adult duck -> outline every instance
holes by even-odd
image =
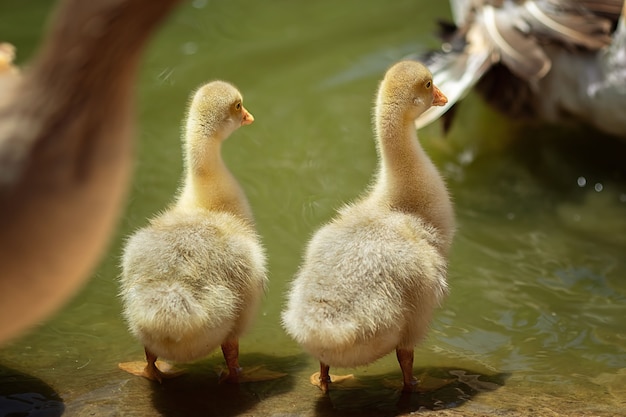
[[[290,287],[287,305],[282,316],[285,330],[311,354],[320,361],[320,373],[313,376],[312,381],[327,393],[331,381],[330,366],[350,367],[368,364],[395,350],[403,375],[403,389],[410,392],[416,386],[412,373],[414,347],[425,337],[434,309],[441,304],[447,291],[446,275],[447,259],[455,228],[453,207],[442,177],[417,140],[414,124],[415,119],[430,107],[444,105],[447,99],[434,84],[429,70],[417,61],[402,61],[389,69],[379,87],[375,110],[375,129],[380,161],[375,183],[367,194],[357,201],[342,208],[334,219],[315,233],[309,244],[301,267]]]
[[[622,116],[626,103],[626,4],[621,0],[518,0],[451,0],[454,25],[442,25],[444,42],[441,51],[432,54],[427,61],[433,72],[435,82],[448,92],[449,101],[446,106],[428,111],[416,123],[418,129],[435,120],[460,100],[475,86],[496,107],[516,118],[537,119],[552,123],[582,122],[608,134],[626,138],[626,119]]]
[[[121,369],[158,381],[175,374],[159,368],[156,362],[158,356],[177,362],[186,362],[201,358],[221,345],[229,372],[224,378],[235,383],[241,378],[238,357],[239,338],[254,316],[262,298],[266,284],[265,255],[255,228],[250,207],[243,191],[222,160],[221,145],[239,127],[253,122],[253,116],[244,108],[241,95],[235,87],[223,81],[214,81],[203,86],[193,95],[188,116],[184,143],[186,172],[181,192],[172,206],[130,237],[125,247],[122,261],[121,292],[125,316],[131,332],[143,343],[148,364],[134,362],[120,364]]]
[[[122,207],[132,164],[132,139],[134,135],[134,103],[135,81],[143,49],[151,34],[179,0],[118,0],[64,0],[59,3],[40,50],[21,77],[11,76],[10,81],[0,83],[0,163],[0,320],[0,343],[16,335],[26,327],[40,321],[66,301],[88,277],[105,248]],[[5,70],[10,55],[4,47]],[[9,79],[0,75],[0,81]]]

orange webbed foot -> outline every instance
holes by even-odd
[[[351,381],[356,381],[353,374],[343,375],[339,375],[329,374],[329,381],[324,381],[320,378],[321,372],[316,372],[310,376],[310,383],[320,388],[325,394],[328,390],[328,384],[331,383],[336,384],[340,384],[345,383]]]
[[[134,362],[118,363],[119,368],[134,375],[141,376],[151,380],[161,382],[165,379],[175,378],[185,373],[181,370],[174,367],[169,363],[161,361],[156,361],[153,367],[141,361],[136,361]]]
[[[453,379],[445,379],[431,376],[425,373],[416,378],[412,378],[411,383],[407,384],[400,381],[383,380],[383,385],[390,388],[400,390],[406,393],[420,393],[433,392],[453,382]]]
[[[288,374],[281,372],[277,372],[269,370],[262,366],[254,366],[256,367],[238,368],[236,371],[220,370],[219,382],[238,383],[259,382],[273,380],[284,377]]]

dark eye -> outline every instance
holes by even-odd
[[[235,106],[236,110],[240,110],[242,106],[241,102],[237,102]]]
[[[432,84],[431,80],[430,82],[429,80],[426,84],[426,88],[429,89],[431,88]]]

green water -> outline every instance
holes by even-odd
[[[438,124],[420,131],[420,140],[446,177],[455,201],[459,227],[449,264],[450,297],[436,315],[428,340],[416,350],[415,368],[428,392],[407,397],[397,393],[400,373],[393,354],[367,367],[343,371],[355,372],[357,382],[324,398],[307,380],[318,367],[280,328],[279,319],[287,283],[295,272],[306,240],[343,203],[359,195],[370,179],[377,161],[370,126],[372,100],[379,78],[390,63],[412,52],[435,46],[435,18],[449,16],[448,3],[412,0],[365,2],[212,1],[196,0],[181,6],[154,38],[146,55],[139,83],[137,165],[128,204],[106,256],[87,286],[66,308],[21,339],[0,349],[0,415],[40,406],[48,414],[113,416],[268,415],[285,416],[396,415],[422,409],[446,409],[455,415],[622,415],[626,403],[626,144],[585,130],[523,129],[486,108],[479,98],[470,95],[449,135],[444,137]],[[244,367],[260,365],[287,374],[283,379],[234,387],[217,384],[217,373],[223,361],[219,352],[187,367],[190,374],[159,386],[117,370],[117,362],[143,359],[142,347],[129,335],[121,318],[116,282],[122,239],[171,201],[181,176],[180,125],[189,92],[205,81],[218,77],[233,82],[243,91],[246,107],[255,115],[255,124],[240,129],[225,145],[225,159],[246,190],[268,253],[271,285],[255,325],[241,342],[241,362]],[[50,1],[0,1],[0,37],[17,45],[19,63],[26,63],[39,42]]]

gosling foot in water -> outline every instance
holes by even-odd
[[[221,345],[222,350],[228,371],[220,371],[219,382],[235,383],[256,382],[272,380],[286,376],[288,374],[284,373],[271,371],[261,366],[252,367],[244,369],[240,367],[238,361],[239,349],[238,340],[230,340]]]
[[[323,393],[327,393],[329,388],[329,384],[333,383],[337,384],[346,381],[355,379],[353,374],[345,375],[331,375],[329,372],[330,366],[320,362],[320,372],[317,372],[310,376],[310,381],[312,384],[317,386],[321,389]]]
[[[184,374],[184,371],[177,369],[168,363],[161,361],[157,361],[157,356],[155,355],[147,349],[145,349],[147,364],[139,361],[131,362],[119,363],[118,367],[123,370],[132,374],[162,383],[163,379],[173,378]]]

